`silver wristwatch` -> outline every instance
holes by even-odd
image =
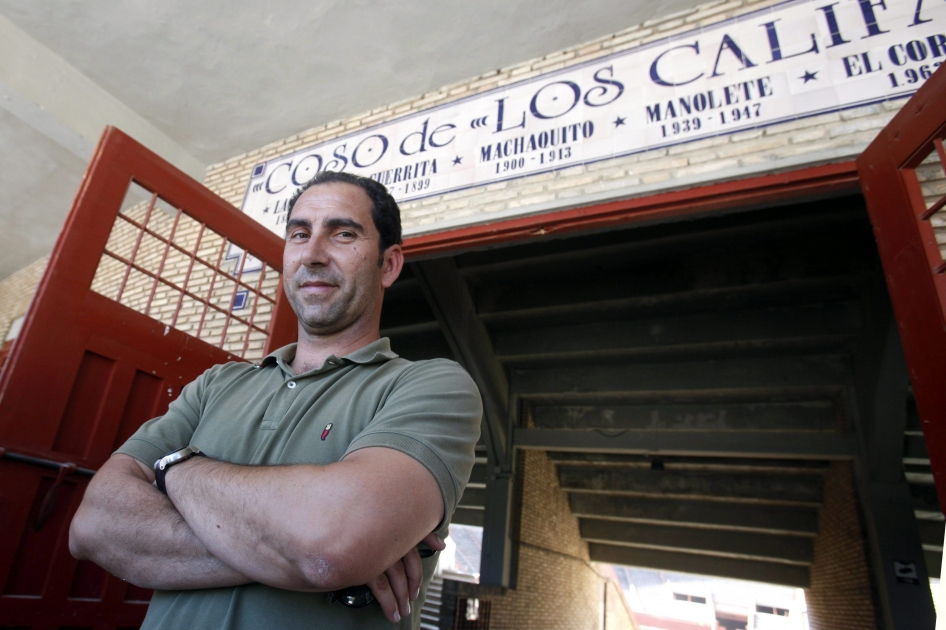
[[[165,483],[165,477],[169,468],[174,465],[186,460],[194,456],[206,456],[196,446],[188,446],[187,447],[174,451],[157,460],[153,467],[155,475],[156,486],[162,493],[166,495],[167,491]]]

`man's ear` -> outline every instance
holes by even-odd
[[[382,286],[387,289],[397,280],[402,270],[404,262],[404,258],[401,245],[395,244],[389,247],[384,251],[382,259]]]

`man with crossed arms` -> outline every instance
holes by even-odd
[[[290,202],[284,253],[283,288],[299,320],[299,341],[265,357],[258,366],[238,362],[215,366],[185,388],[165,415],[145,423],[103,466],[90,483],[70,530],[70,549],[76,558],[92,560],[118,577],[156,591],[144,623],[145,629],[368,628],[418,628],[421,604],[437,558],[421,559],[416,548],[421,543],[440,551],[449,521],[471,473],[482,410],[480,397],[469,375],[454,362],[443,360],[412,362],[397,357],[378,333],[383,296],[402,270],[400,215],[396,202],[379,182],[349,174],[324,172],[305,185]],[[355,609],[332,599],[328,592],[367,583],[379,603]]]

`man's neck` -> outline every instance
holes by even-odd
[[[295,374],[301,374],[321,367],[329,356],[343,357],[366,346],[380,338],[379,329],[375,327],[362,331],[342,331],[334,335],[322,336],[308,333],[300,325],[299,336],[295,357],[290,365]]]

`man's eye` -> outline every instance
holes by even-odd
[[[291,233],[289,238],[293,240],[300,240],[308,237],[308,234],[302,231],[296,231],[296,232]]]

